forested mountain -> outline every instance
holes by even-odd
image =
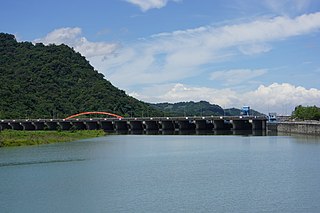
[[[219,115],[223,115],[223,109],[218,105],[210,104],[209,102],[205,101],[195,102],[191,101],[189,102],[170,103],[166,103],[152,104],[152,106],[153,106],[157,109],[164,111],[165,115],[168,116],[204,116]]]
[[[141,116],[145,111],[151,116],[163,115],[162,113],[147,104],[125,94],[125,92],[114,87],[109,81],[105,80],[103,74],[97,72],[89,63],[85,58],[71,48],[65,45],[50,45],[46,46],[40,43],[35,45],[29,42],[17,42],[14,36],[9,34],[0,33],[0,119],[11,118],[63,118],[72,114],[84,111],[107,111],[126,116]]]

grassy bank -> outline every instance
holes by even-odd
[[[68,131],[21,131],[9,130],[0,131],[0,147],[19,146],[32,145],[47,144],[61,142],[66,142],[95,137],[104,136],[105,132],[102,130],[90,130]]]

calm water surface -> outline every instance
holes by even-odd
[[[0,149],[0,212],[131,212],[291,212],[320,212],[320,139],[312,137],[274,136],[255,137],[233,136],[208,136],[118,135],[68,143]]]

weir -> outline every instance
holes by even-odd
[[[53,119],[21,120],[17,119],[13,120],[0,120],[0,130],[10,129],[17,130],[69,130],[73,129],[84,130],[94,130],[101,129],[105,131],[119,131],[123,132],[130,131],[138,132],[145,131],[204,131],[231,130],[266,130],[266,117],[223,116],[225,117],[212,116],[208,117],[156,117],[152,118],[148,117],[138,118],[107,118],[101,119],[97,118],[93,119],[84,118],[74,119]]]

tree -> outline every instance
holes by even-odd
[[[292,117],[297,119],[308,120],[320,120],[320,108],[316,106],[309,106],[305,107],[300,105],[296,107],[292,114]]]

